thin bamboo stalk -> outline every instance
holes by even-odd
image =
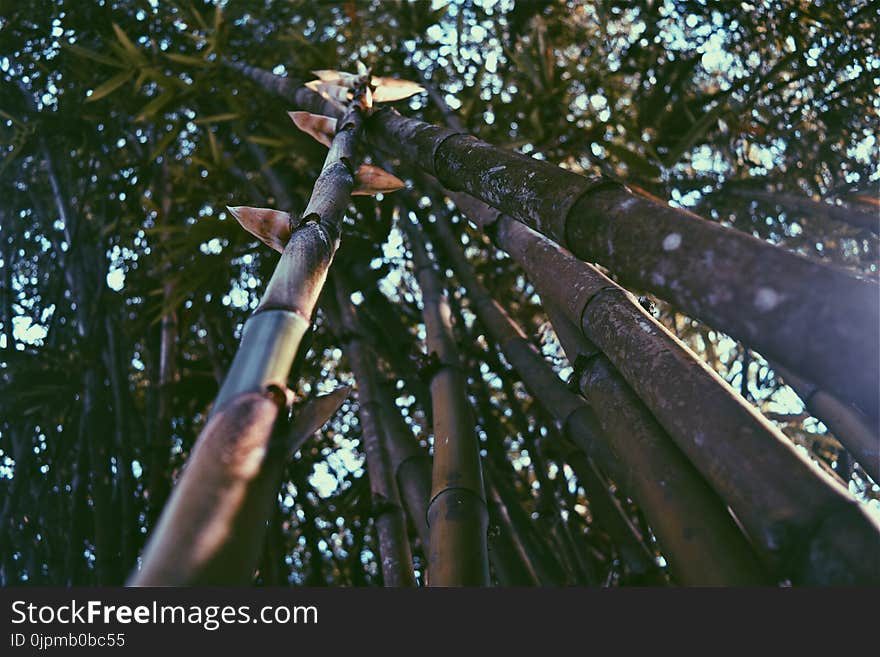
[[[337,305],[344,335],[344,344],[358,387],[359,416],[370,484],[373,516],[377,533],[380,560],[384,585],[389,587],[416,586],[411,551],[407,535],[406,520],[395,480],[388,448],[389,432],[381,417],[381,406],[376,378],[377,362],[361,337],[355,311],[346,289],[337,277],[335,288]]]
[[[422,295],[428,350],[431,363],[429,367],[434,426],[434,453],[431,500],[428,507],[429,538],[429,586],[484,586],[489,584],[488,558],[486,536],[488,517],[483,485],[478,443],[466,394],[465,380],[452,330],[449,303],[434,265],[428,255],[421,233],[404,217],[402,221],[413,253],[413,261]]]
[[[803,401],[810,413],[824,422],[834,435],[875,482],[880,481],[880,439],[877,422],[872,422],[856,409],[807,381],[795,375],[776,363],[771,363],[772,367]]]

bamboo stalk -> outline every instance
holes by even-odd
[[[761,581],[760,572],[748,547],[725,510],[692,467],[684,461],[626,387],[619,384],[601,400],[606,406],[588,405],[584,399],[569,390],[519,328],[481,284],[464,256],[445,219],[438,219],[436,231],[462,284],[468,289],[471,306],[503,353],[541,404],[555,417],[563,433],[586,453],[597,459],[629,491],[637,483],[635,498],[645,506],[663,546],[669,553],[678,581],[691,584],[741,584]],[[702,523],[704,532],[680,525],[683,519]],[[613,403],[621,409],[616,422],[606,412]],[[600,425],[614,427],[614,435],[606,436]],[[638,483],[634,479],[634,470],[642,474]],[[633,424],[624,424],[621,418],[629,418]]]
[[[542,584],[529,554],[514,526],[508,509],[496,488],[489,478],[487,488],[491,523],[497,527],[497,531],[490,539],[489,552],[490,560],[503,586],[541,586]]]
[[[287,442],[279,437],[284,432],[274,430],[288,402],[287,378],[311,319],[340,238],[342,220],[354,185],[353,165],[361,121],[358,92],[339,124],[299,227],[294,229],[256,310],[245,323],[241,344],[183,473],[145,549],[142,570],[131,577],[132,585],[175,585],[199,583],[242,583],[249,582],[258,560],[273,496],[280,485]]]
[[[418,230],[405,217],[402,221],[413,253],[413,261],[423,300],[423,311],[429,356],[433,360],[429,366],[434,427],[434,453],[431,500],[428,506],[429,544],[429,586],[484,586],[489,584],[488,560],[486,536],[488,515],[483,485],[478,443],[466,394],[466,383],[452,331],[449,303],[439,277]]]
[[[406,520],[395,480],[388,448],[389,432],[382,421],[381,406],[376,379],[377,363],[360,336],[355,311],[348,293],[338,278],[335,285],[337,305],[344,335],[344,346],[358,385],[359,416],[370,484],[373,516],[377,533],[380,561],[385,587],[416,586],[411,552],[406,529]]]
[[[764,558],[776,573],[803,583],[880,581],[880,565],[863,557],[880,548],[880,526],[836,481],[816,469],[782,434],[737,395],[716,374],[642,308],[629,294],[593,267],[520,222],[492,210],[472,197],[453,193],[456,203],[474,222],[484,226],[493,214],[495,242],[523,266],[546,303],[557,306],[591,342],[604,352],[680,448],[737,515]],[[685,412],[696,403],[702,412]]]
[[[379,385],[380,416],[383,424],[387,429],[389,455],[396,482],[409,517],[423,546],[423,550],[427,553],[429,545],[429,533],[427,523],[428,504],[431,494],[431,460],[425,451],[418,445],[395,404],[392,395],[389,381]]]
[[[810,413],[824,422],[834,435],[875,482],[880,481],[880,436],[876,422],[872,422],[852,406],[844,403],[832,395],[795,375],[776,363],[771,363],[772,367],[802,400]]]
[[[580,259],[599,262],[614,271],[624,283],[648,289],[690,314],[748,344],[767,357],[772,358],[858,404],[867,413],[876,417],[880,411],[876,391],[880,385],[880,286],[841,270],[780,249],[763,241],[629,191],[624,185],[605,179],[588,179],[553,165],[495,147],[465,134],[404,117],[386,108],[371,117],[368,133],[371,142],[435,177],[449,189],[471,194],[559,242]]]
[[[791,213],[802,214],[808,217],[821,217],[848,224],[860,228],[870,230],[875,233],[880,233],[880,218],[875,208],[865,207],[860,207],[856,204],[837,205],[815,201],[808,197],[789,193],[770,191],[743,186],[727,186],[721,193],[750,200],[755,200],[778,206]]]

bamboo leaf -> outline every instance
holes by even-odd
[[[120,73],[106,81],[93,90],[92,94],[86,98],[85,102],[94,102],[103,98],[115,91],[133,77],[136,69],[130,69]]]
[[[69,51],[78,56],[103,64],[117,68],[127,68],[127,65],[119,60],[90,50],[74,44],[62,44],[62,49]]]
[[[275,148],[280,148],[284,146],[284,142],[279,139],[262,136],[257,136],[255,135],[246,137],[247,141],[255,144],[267,146]]]
[[[207,132],[208,136],[212,159],[213,163],[215,166],[219,165],[221,159],[219,146],[213,131],[209,129]]]
[[[163,154],[178,135],[180,126],[176,125],[162,137],[153,150],[150,156],[151,161],[157,158],[158,156]]]
[[[176,94],[173,90],[169,90],[162,93],[151,101],[141,109],[134,121],[143,122],[150,118],[159,112],[162,108],[173,100]]]
[[[129,53],[135,62],[143,62],[143,55],[134,43],[129,38],[119,25],[115,21],[112,25],[114,31],[120,43],[127,53]]]
[[[300,130],[308,134],[320,143],[329,148],[336,130],[337,122],[335,118],[310,113],[303,111],[287,112],[295,124]]]
[[[389,193],[405,187],[405,183],[394,175],[378,167],[366,164],[360,166],[355,175],[355,187],[351,195],[367,195],[371,196],[381,193]]]
[[[193,120],[195,124],[209,124],[229,121],[237,119],[240,115],[236,113],[224,113],[201,118]]]
[[[198,67],[204,67],[209,64],[202,58],[173,53],[163,53],[167,58],[175,62]]]
[[[308,401],[302,409],[296,415],[291,424],[289,434],[291,452],[298,451],[302,443],[328,422],[351,392],[351,386],[341,386],[327,394],[318,396]]]
[[[219,33],[223,20],[223,11],[222,4],[218,3],[215,8],[214,18],[213,23],[213,30],[214,38]]]
[[[245,206],[231,207],[227,205],[227,209],[243,228],[256,237],[265,244],[279,253],[283,251],[290,237],[291,231],[291,217],[289,213],[267,208],[257,208]]]

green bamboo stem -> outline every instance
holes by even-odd
[[[353,163],[362,120],[357,96],[340,122],[299,227],[291,235],[259,305],[244,326],[241,344],[185,469],[166,506],[143,554],[143,567],[129,579],[133,586],[248,583],[258,562],[273,499],[280,485],[287,445],[273,429],[288,405],[287,378],[308,327],[339,241],[342,221],[354,183]]]

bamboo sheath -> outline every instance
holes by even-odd
[[[272,495],[277,495],[290,442],[279,437],[288,406],[287,378],[308,327],[339,240],[342,221],[354,182],[352,164],[361,127],[359,108],[354,101],[340,123],[300,224],[291,235],[257,309],[246,322],[240,346],[212,408],[209,419],[145,549],[141,571],[132,574],[129,583],[136,586],[159,585],[228,584],[249,582],[258,561],[272,505]]]
[[[628,293],[599,272],[541,234],[467,195],[451,194],[461,210],[479,226],[493,224],[496,243],[522,265],[546,303],[557,307],[613,364],[688,458],[733,510],[772,571],[802,583],[851,583],[880,581],[880,564],[863,556],[875,553],[880,545],[880,526],[835,480],[820,471],[794,448],[790,441],[729,388],[727,384],[649,314]]]

